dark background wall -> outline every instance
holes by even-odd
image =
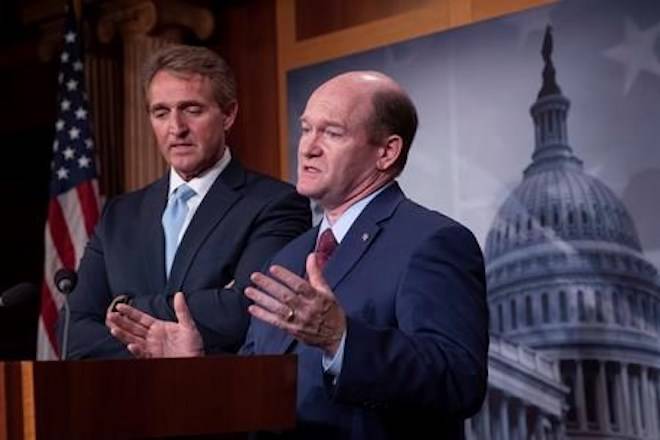
[[[0,199],[2,203],[0,213],[0,292],[20,282],[29,281],[38,284],[42,275],[43,243],[43,231],[47,199],[50,153],[49,147],[52,143],[55,106],[56,67],[53,62],[43,63],[31,55],[36,44],[33,29],[22,25],[18,19],[18,1],[3,1],[0,7],[0,82],[3,91],[0,100],[0,135],[2,155],[2,165],[0,175]],[[35,297],[32,301],[11,309],[0,309],[0,358],[30,358],[34,356],[36,336],[36,321],[39,299]]]

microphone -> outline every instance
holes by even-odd
[[[77,283],[78,279],[77,273],[75,271],[65,268],[61,268],[55,273],[54,280],[55,287],[63,294],[64,301],[63,305],[64,309],[64,321],[61,351],[61,355],[60,356],[61,360],[66,360],[67,354],[70,317],[70,310],[68,296],[75,287]]]
[[[77,283],[78,279],[77,273],[75,271],[65,268],[61,268],[55,273],[54,278],[55,285],[59,292],[65,295],[65,298],[75,287]]]
[[[5,308],[21,304],[28,301],[36,295],[37,291],[36,286],[28,282],[22,282],[4,291],[0,296],[0,308],[4,307]]]

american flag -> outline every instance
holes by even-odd
[[[52,146],[53,154],[51,165],[50,196],[45,234],[45,259],[44,278],[41,295],[41,306],[38,327],[37,360],[58,359],[58,346],[55,331],[56,320],[64,299],[55,287],[53,278],[56,271],[63,267],[73,270],[77,268],[85,246],[99,217],[100,199],[95,161],[94,146],[89,120],[88,103],[84,85],[83,58],[82,44],[73,9],[68,6],[64,37],[64,47],[60,56],[60,68],[58,78],[58,114],[55,126],[55,138]]]

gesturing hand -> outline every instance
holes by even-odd
[[[203,342],[187,306],[183,293],[179,292],[174,295],[174,309],[178,323],[157,319],[137,309],[125,304],[116,305],[117,312],[109,311],[105,322],[110,329],[111,334],[125,344],[130,352],[137,357],[144,358],[173,357],[189,357],[203,355]]]
[[[251,279],[255,286],[246,288],[245,295],[255,303],[248,308],[252,316],[283,329],[300,341],[308,345],[318,347],[331,357],[335,354],[346,328],[346,320],[345,313],[324,278],[318,265],[315,253],[310,253],[306,261],[306,269],[309,280],[304,279],[284,268],[276,265],[269,268],[269,275],[257,272],[252,274]]]

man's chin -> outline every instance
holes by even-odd
[[[308,182],[302,180],[297,183],[296,187],[296,191],[301,195],[307,197],[311,199],[317,199],[320,193],[320,191],[317,185],[312,185]]]

